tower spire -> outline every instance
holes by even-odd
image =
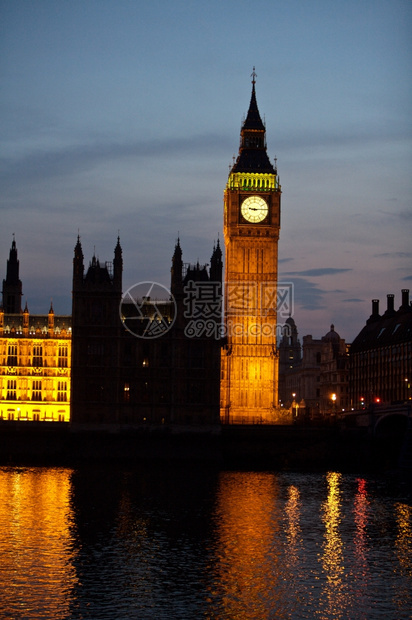
[[[236,172],[252,172],[257,173],[276,174],[273,166],[268,157],[266,150],[266,131],[265,126],[261,118],[257,103],[255,85],[257,75],[253,66],[252,79],[252,92],[248,112],[241,129],[239,155],[231,169],[230,174]]]
[[[7,261],[6,278],[3,282],[3,287],[2,291],[3,297],[3,308],[6,313],[22,313],[22,308],[21,304],[22,300],[22,283],[19,277],[19,262],[15,238],[15,234],[13,232],[13,238],[8,260]]]

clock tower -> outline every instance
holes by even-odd
[[[239,154],[230,171],[224,194],[224,235],[226,255],[225,265],[224,324],[227,340],[222,352],[221,401],[221,419],[223,423],[248,423],[273,422],[278,401],[278,361],[276,345],[277,311],[278,245],[280,225],[280,211],[281,189],[276,167],[272,165],[267,155],[265,126],[261,119],[256,100],[255,83],[256,73],[252,72],[252,91],[249,110],[241,128]]]

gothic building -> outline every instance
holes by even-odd
[[[272,422],[276,419],[278,403],[278,363],[276,343],[277,313],[278,245],[280,225],[280,208],[281,188],[276,166],[271,163],[267,154],[265,126],[258,110],[255,88],[255,74],[253,70],[251,100],[246,118],[241,128],[239,154],[230,171],[224,194],[225,283],[224,324],[227,341],[222,353],[221,410],[221,420],[225,423],[243,423]]]
[[[412,306],[409,301],[409,290],[405,288],[402,292],[402,301],[399,308],[395,311],[395,298],[393,294],[387,295],[387,308],[383,314],[379,315],[379,299],[372,300],[372,313],[365,325],[352,343],[350,351],[350,393],[352,405],[355,409],[377,403],[389,403],[410,402],[412,395],[411,391],[412,373]]]
[[[285,331],[279,346],[279,373],[280,399],[283,406],[287,408],[292,408],[295,415],[309,419],[315,419],[320,416],[326,416],[348,408],[350,404],[348,376],[349,361],[348,354],[348,346],[331,325],[329,332],[320,339],[314,339],[311,334],[304,336],[302,340],[302,348],[297,337],[297,331],[295,321],[291,318],[286,321]]]
[[[2,305],[0,309],[0,420],[36,422],[70,422],[70,395],[71,379],[70,375],[71,355],[71,316],[55,315],[52,306],[46,315],[33,315],[29,313],[28,303],[22,311],[22,283],[19,277],[19,264],[15,239],[13,240],[7,265],[6,278],[3,282],[2,297]]]
[[[172,260],[170,292],[162,299],[154,298],[155,283],[146,289],[137,286],[122,296],[122,250],[118,239],[114,252],[114,260],[103,264],[93,257],[85,273],[82,246],[78,238],[74,253],[73,279],[72,428],[91,428],[109,426],[130,427],[151,424],[180,424],[213,425],[219,422],[220,340],[222,269],[222,253],[218,243],[213,250],[210,266],[183,264],[181,242],[177,241]]]

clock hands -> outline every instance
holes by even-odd
[[[243,200],[241,207],[241,212],[246,221],[254,223],[258,223],[264,220],[268,213],[268,206],[266,201],[262,198],[258,196],[249,196]]]

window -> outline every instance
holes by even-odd
[[[67,402],[67,383],[64,381],[60,381],[58,382],[57,401],[60,402]]]
[[[8,352],[7,365],[10,366],[17,366],[17,346],[18,345],[14,344],[8,346]]]
[[[32,362],[33,367],[42,367],[43,365],[43,349],[42,345],[34,345],[33,350],[33,364]]]
[[[7,400],[17,400],[17,381],[12,379],[7,381]]]
[[[67,345],[63,345],[58,347],[58,367],[61,368],[67,368],[68,366],[68,347]]]
[[[32,386],[32,400],[35,401],[41,401],[42,399],[42,384],[41,380],[34,380]]]

